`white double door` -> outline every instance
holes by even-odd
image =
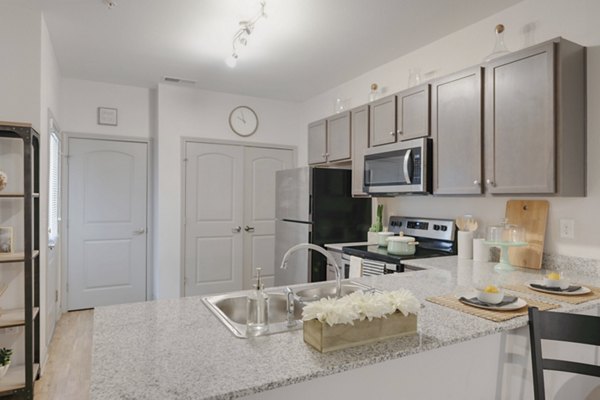
[[[147,234],[147,156],[148,152],[147,143],[91,139],[68,138],[68,203],[67,208],[68,228],[68,309],[71,310],[146,300]]]
[[[185,195],[184,288],[186,296],[232,291],[250,287],[257,267],[261,267],[266,286],[272,286],[274,281],[275,215],[275,171],[293,167],[294,154],[292,150],[286,149],[209,143],[187,142],[185,146]]]

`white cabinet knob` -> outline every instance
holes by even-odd
[[[495,182],[493,180],[489,179],[486,180],[487,185],[494,187],[495,186]]]
[[[396,135],[395,134],[394,130],[393,132],[392,130],[389,134],[392,136]]]
[[[480,182],[478,180],[474,180],[473,184],[477,186],[478,185],[480,185]]]
[[[402,134],[402,131],[401,130],[397,130],[396,132],[398,135]]]

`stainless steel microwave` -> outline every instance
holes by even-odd
[[[418,193],[423,194],[431,192],[431,164],[432,140],[427,138],[420,138],[372,148],[367,150],[364,157],[364,191],[373,195],[392,195],[406,193]]]

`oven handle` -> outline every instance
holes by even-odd
[[[411,156],[412,150],[408,149],[406,152],[404,157],[403,168],[404,177],[407,184],[411,184],[412,183],[410,177],[410,175],[408,169],[408,164]]]

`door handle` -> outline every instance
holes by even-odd
[[[411,184],[410,174],[408,170],[408,164],[411,156],[412,150],[409,149],[405,154],[403,165],[403,172],[406,183]]]
[[[146,229],[144,228],[140,228],[138,229],[134,231],[133,230],[133,234],[138,235],[144,234],[146,231]]]
[[[254,227],[246,226],[245,226],[244,230],[247,232],[254,232],[255,230],[255,228]]]
[[[233,228],[232,229],[232,233],[240,233],[242,228],[240,227],[242,226],[237,226]]]

